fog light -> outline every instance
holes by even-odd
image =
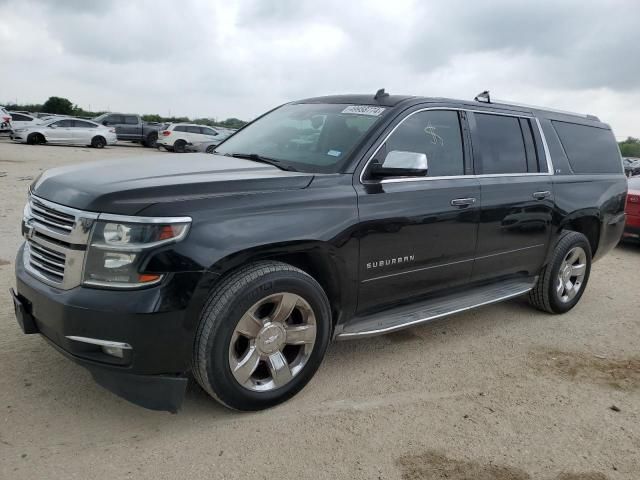
[[[122,348],[113,346],[102,346],[102,350],[105,354],[119,358],[123,359],[124,355],[124,351]]]

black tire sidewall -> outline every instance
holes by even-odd
[[[553,310],[558,313],[563,313],[572,309],[580,300],[586,289],[590,275],[592,260],[591,248],[587,238],[583,235],[572,232],[570,239],[559,244],[552,261],[552,265],[548,285],[549,302]],[[556,288],[556,283],[560,267],[564,259],[570,250],[578,245],[586,252],[587,260],[587,267],[581,288],[575,297],[570,301],[565,303],[559,300]]]
[[[157,145],[157,141],[158,137],[157,133],[152,133],[147,136],[147,137],[143,145],[149,148],[155,148]]]
[[[324,293],[314,280],[302,273],[287,271],[267,274],[252,282],[242,289],[224,308],[217,319],[218,325],[208,339],[206,350],[209,354],[206,362],[207,376],[212,389],[220,400],[227,405],[238,410],[256,410],[270,407],[285,401],[300,391],[314,375],[322,360],[329,342],[331,331],[331,320],[329,303]],[[290,292],[301,296],[309,303],[316,317],[316,340],[312,354],[303,368],[289,383],[277,389],[266,392],[256,392],[247,389],[238,384],[230,369],[229,354],[230,341],[237,322],[254,304],[267,296],[281,292]]]
[[[183,140],[177,140],[174,144],[173,149],[175,153],[184,153],[185,151],[186,142]]]
[[[92,139],[91,145],[95,148],[99,149],[103,148],[106,144],[106,142],[103,137],[97,136]]]

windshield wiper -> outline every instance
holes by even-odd
[[[298,171],[293,167],[286,164],[282,164],[281,161],[267,157],[254,153],[225,153],[224,156],[230,156],[235,158],[239,158],[251,160],[257,162],[268,164],[276,167],[282,170],[287,171]]]

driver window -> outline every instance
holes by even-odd
[[[447,110],[431,110],[416,113],[405,119],[391,135],[381,150],[382,158],[390,151],[398,151],[422,153],[426,154],[428,161],[428,177],[464,175],[464,158],[461,127],[458,112]]]

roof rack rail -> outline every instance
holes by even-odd
[[[583,118],[600,121],[597,116],[590,114],[585,114],[562,110],[514,102],[506,100],[497,99],[493,98],[489,98],[487,90],[478,95],[475,100],[481,102],[485,103],[498,104],[521,107],[557,113],[581,117]]]

